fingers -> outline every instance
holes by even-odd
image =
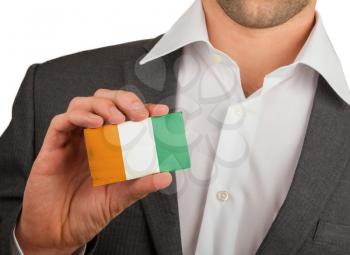
[[[75,97],[70,103],[67,112],[78,111],[83,111],[95,114],[102,117],[106,123],[113,124],[119,124],[125,121],[126,118],[136,121],[142,120],[148,117],[149,115],[154,116],[163,115],[168,113],[169,109],[166,105],[158,104],[150,104],[144,105],[142,102],[134,93],[125,91],[115,91],[104,89],[99,89],[93,97]]]
[[[69,139],[69,136],[65,135],[69,132],[74,130],[78,128],[97,128],[102,126],[104,122],[102,117],[92,113],[84,111],[76,110],[75,111],[69,112],[63,114],[57,115],[53,118],[51,122],[43,143],[42,150],[47,150],[51,151],[60,148],[66,144],[67,139]]]
[[[76,110],[71,112],[58,115],[54,117],[50,125],[50,127],[56,131],[61,132],[67,132],[72,130],[76,128],[76,127],[89,128],[95,128],[99,127],[103,125],[103,118],[95,114],[88,112]]]
[[[139,121],[151,116],[163,115],[168,113],[169,109],[166,105],[156,104],[150,104],[144,105],[140,99],[134,93],[120,90],[116,91],[104,89],[99,89],[93,97],[75,97],[70,103],[66,113],[58,115],[52,120],[48,133],[48,139],[54,137],[56,132],[69,132],[77,128],[96,128],[101,126],[105,123],[114,124],[119,124],[123,122],[127,119]]]
[[[169,113],[169,107],[167,105],[159,104],[147,104],[146,107],[148,110],[150,115],[153,116],[159,116],[164,115]]]
[[[107,99],[94,97],[75,97],[70,103],[67,112],[69,112],[77,110],[89,112],[92,112],[102,117],[107,123],[112,124],[119,124],[125,121],[125,116],[116,106],[112,101]]]
[[[141,100],[135,94],[131,92],[119,90],[114,91],[105,89],[100,89],[95,92],[94,96],[96,97],[108,99],[112,101],[116,105],[119,110],[125,114],[127,118],[131,120],[138,121],[145,119],[149,116],[148,110]]]

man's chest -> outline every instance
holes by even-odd
[[[254,253],[264,238],[286,197],[293,178],[300,154],[312,106],[313,99],[316,88],[316,74],[309,69],[298,72],[292,69],[285,77],[271,77],[266,80],[262,88],[249,97],[245,98],[240,82],[239,71],[233,63],[213,52],[212,55],[200,55],[189,48],[180,62],[176,105],[176,109],[184,113],[192,163],[190,171],[176,173],[182,240],[185,253],[204,252],[219,246],[214,252],[241,254]],[[226,235],[230,237],[230,242],[225,242]],[[224,245],[233,241],[235,245]],[[253,231],[247,233],[247,227]],[[299,76],[303,77],[301,85]]]

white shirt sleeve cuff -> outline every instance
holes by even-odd
[[[12,254],[10,255],[24,255],[19,245],[15,235],[15,231],[16,225],[14,229],[13,229],[11,241],[11,250]]]
[[[10,255],[24,255],[22,251],[16,238],[15,233],[16,225],[12,233],[11,243],[12,251],[11,249],[12,254]],[[84,245],[84,246],[80,248],[72,254],[75,255],[84,255],[86,250],[86,245]]]

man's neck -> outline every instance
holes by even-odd
[[[236,61],[240,68],[242,86],[246,96],[250,95],[260,88],[263,84],[264,77],[279,67],[293,63],[308,37],[313,27],[315,20],[315,8],[314,4],[310,4],[301,12],[286,23],[272,28],[260,29],[254,29],[245,27],[240,25],[227,16],[223,10],[217,2],[213,0],[202,0],[205,14],[209,38],[214,47],[222,51]]]

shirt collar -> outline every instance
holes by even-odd
[[[202,6],[201,0],[196,0],[192,5],[160,40],[156,44],[144,58],[140,62],[141,65],[153,60],[159,58],[179,49],[194,42],[204,41],[209,43],[208,35],[205,18],[204,12]]]
[[[301,63],[310,67],[323,76],[337,94],[346,102],[350,105],[350,93],[342,67],[339,59],[327,34],[320,15],[317,12],[315,25],[308,39],[293,64]],[[196,0],[193,4],[171,28],[155,45],[149,52],[140,62],[141,65],[164,56],[185,46],[195,42],[205,42],[211,45],[209,41],[204,11],[203,10],[201,0]]]
[[[316,21],[315,25],[302,49],[297,56],[296,61],[304,64],[308,66],[313,69],[325,78],[325,79],[337,94],[346,102],[350,105],[350,92],[347,83],[346,79],[341,63],[329,38],[322,21],[321,17],[318,12],[316,15]]]

